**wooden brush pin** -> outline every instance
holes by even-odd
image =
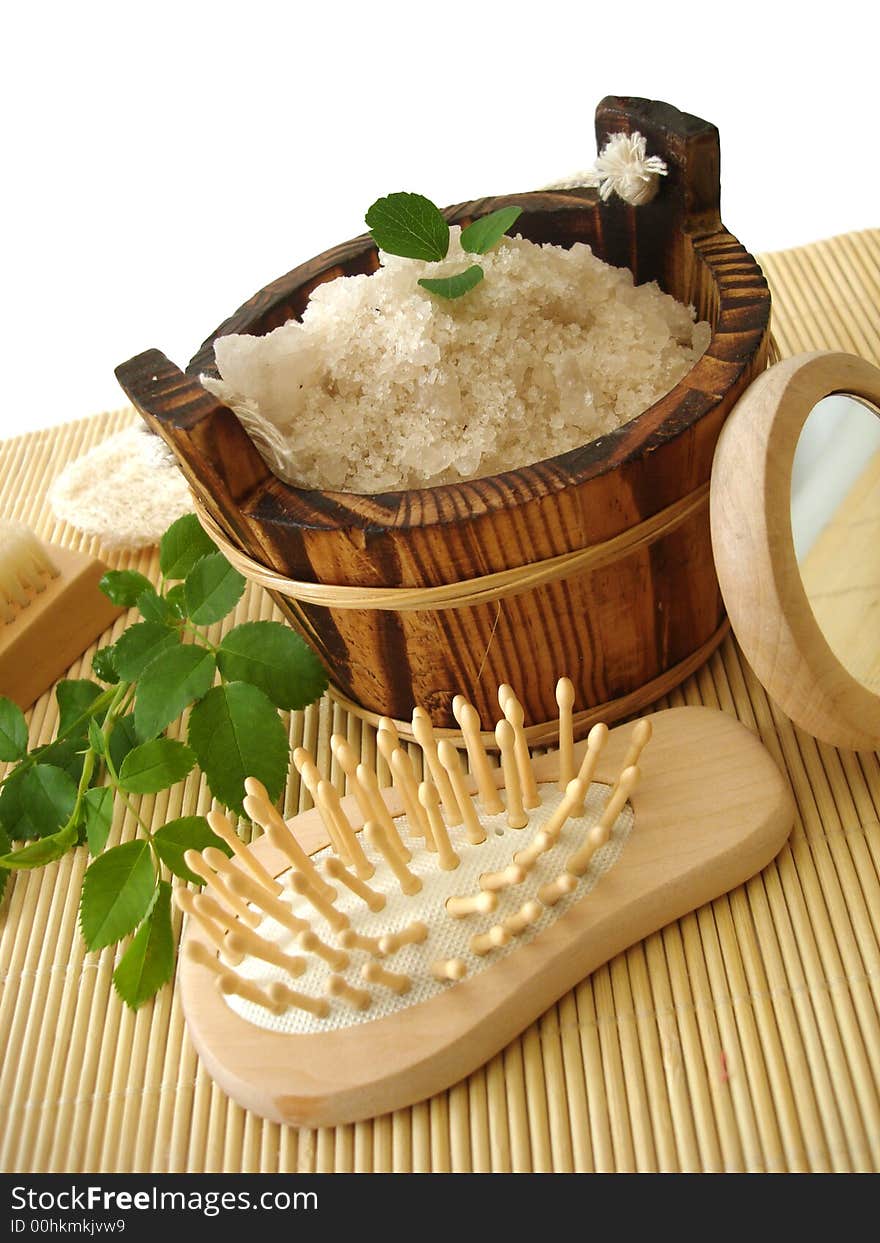
[[[0,520],[0,695],[6,696],[25,711],[52,686],[122,612],[97,587],[107,567],[91,556],[62,547],[45,545],[23,524]]]
[[[269,873],[235,831],[228,818],[216,808],[207,813],[208,823],[213,832],[230,847],[234,855],[251,874],[255,880],[277,896],[283,891],[282,887]],[[253,778],[248,778],[245,784],[246,793],[252,793],[247,788],[248,782],[253,782]]]
[[[231,883],[233,878],[229,876],[222,876],[210,867],[199,851],[187,850],[184,854],[184,862],[191,871],[200,877],[219,899],[235,912],[238,917],[251,927],[255,927],[260,921],[260,916],[248,907],[247,903],[237,893]]]
[[[427,925],[421,921],[415,921],[397,933],[386,934],[380,938],[379,943],[382,954],[386,956],[391,955],[404,946],[412,944],[420,944],[427,940],[429,932]]]
[[[334,757],[345,772],[349,789],[356,799],[361,816],[364,822],[374,817],[373,805],[363,785],[357,775],[357,771],[359,762],[353,749],[342,735],[334,734],[331,738],[331,750]],[[360,878],[369,880],[371,874]]]
[[[461,813],[467,838],[470,844],[477,845],[486,841],[486,833],[481,823],[472,798],[466,788],[465,779],[461,770],[458,749],[447,739],[442,739],[438,745],[438,758],[446,771]]]
[[[184,956],[190,961],[206,969],[214,975],[219,977],[225,973],[227,969],[214,953],[212,953],[203,943],[193,940],[189,940],[184,947]]]
[[[568,871],[565,871],[552,881],[538,889],[538,898],[543,905],[550,907],[555,905],[574,890],[577,884],[577,877]]]
[[[391,869],[394,873],[402,891],[406,896],[411,896],[422,890],[422,880],[410,871],[391,844],[383,827],[373,822],[369,822],[365,825],[364,833],[371,845],[382,854]]]
[[[225,995],[235,995],[256,1005],[264,1008],[276,1014],[281,1014],[286,1007],[281,1004],[277,998],[273,998],[268,991],[264,992],[261,988],[251,981],[243,978],[228,969],[216,978],[217,986],[220,992]]]
[[[297,917],[285,903],[262,891],[255,897],[246,878],[242,876],[230,877],[230,886],[238,897],[248,899],[268,916],[290,931],[297,933],[309,927],[308,922]]]
[[[511,939],[511,933],[501,924],[494,926],[484,933],[474,935],[471,939],[469,945],[470,951],[478,956],[486,955],[493,950],[507,945]]]
[[[419,801],[418,792],[418,784],[410,757],[402,748],[397,748],[391,755],[390,764],[395,786],[399,791],[403,800],[410,829],[414,833],[428,839],[430,832],[430,828],[426,812]]]
[[[328,897],[325,892],[320,892],[312,886],[311,882],[303,873],[293,872],[289,880],[290,888],[299,896],[305,898],[310,904],[324,919],[334,931],[338,932],[348,927],[350,922],[347,916],[335,908],[334,903],[338,895],[336,890],[331,888],[332,897]]]
[[[441,804],[446,820],[450,826],[458,826],[462,821],[462,814],[459,803],[445,767],[440,761],[437,744],[429,715],[423,708],[417,707],[413,713],[412,722],[413,734],[422,750],[428,769],[439,794]]]
[[[459,981],[467,975],[467,964],[460,958],[448,958],[434,961],[431,965],[431,973],[436,979],[446,981]]]
[[[375,957],[382,957],[379,939],[360,934],[349,928],[340,933],[338,937],[339,944],[345,949],[350,950],[359,949]]]
[[[274,806],[266,800],[253,795],[245,795],[244,808],[247,815],[265,830],[271,842],[288,860],[291,864],[311,881],[316,890],[325,891],[329,888],[320,876],[311,860]]]
[[[534,775],[529,747],[526,739],[524,725],[524,709],[516,695],[510,689],[501,706],[506,719],[514,730],[514,752],[522,795],[522,802],[525,809],[533,809],[540,806],[541,800]]]
[[[347,870],[341,860],[329,856],[324,865],[325,871],[330,878],[344,885],[352,892],[362,899],[371,911],[377,912],[383,909],[386,904],[386,896],[378,892]]]
[[[544,830],[539,830],[528,847],[515,853],[513,857],[514,863],[529,870],[533,867],[541,855],[549,851],[556,843],[557,838],[548,834]]]
[[[201,853],[201,857],[215,872],[240,900],[246,902],[255,902],[256,906],[261,906],[261,899],[276,896],[264,885],[260,884],[249,875],[242,873],[222,851],[212,846],[207,846]],[[238,886],[232,886],[231,881],[235,879]]]
[[[333,997],[343,998],[350,1005],[357,1010],[362,1011],[368,1009],[372,1002],[372,997],[368,990],[359,989],[347,983],[345,979],[339,975],[332,974],[327,978],[326,990],[329,995]]]
[[[320,957],[329,964],[334,971],[340,971],[345,969],[350,961],[348,954],[327,944],[312,931],[304,931],[299,934],[298,943],[305,951]]]
[[[587,749],[583,757],[577,776],[583,786],[583,797],[578,807],[572,809],[571,815],[575,816],[583,813],[585,798],[606,743],[608,738],[608,727],[603,723],[597,723],[589,732],[587,739]]]
[[[394,752],[399,746],[399,739],[395,728],[393,731],[382,727],[381,720],[376,736],[376,741],[377,749],[385,761],[387,766],[391,769],[391,757]]]
[[[291,1008],[299,1009],[307,1012],[318,1018],[326,1018],[330,1009],[329,1004],[325,998],[315,998],[291,989],[281,982],[274,982],[266,989],[269,999],[276,1013],[282,1013]]]
[[[629,747],[621,767],[621,775],[627,769],[637,766],[643,750],[650,740],[652,735],[652,728],[650,720],[642,717],[634,726],[631,734]]]
[[[306,969],[306,961],[302,957],[287,955],[274,944],[251,930],[241,929],[228,933],[225,939],[225,947],[241,961],[247,954],[280,967],[293,977],[302,975]]]
[[[336,827],[339,840],[337,852],[344,863],[355,868],[360,878],[367,879],[372,875],[371,866],[364,853],[357,835],[342,806],[338,792],[331,783],[323,780],[318,785],[318,795],[319,805],[325,806]]]
[[[224,940],[225,928],[209,917],[196,910],[194,903],[195,896],[191,890],[178,886],[173,891],[176,904],[182,912],[193,919],[216,948],[220,950],[224,949]]]
[[[533,900],[529,900],[521,906],[517,912],[501,921],[501,926],[512,936],[518,936],[539,919],[544,911],[540,902]]]
[[[468,754],[471,772],[477,784],[479,799],[485,813],[490,815],[502,813],[505,809],[496,786],[492,770],[482,741],[480,720],[475,708],[465,700],[457,698],[453,703],[453,711],[459,723]]]
[[[256,881],[252,875],[245,875],[226,854],[217,848],[207,847],[201,851],[203,861],[218,874],[228,886],[231,877],[236,877],[245,882],[249,893],[257,897],[264,895],[274,896],[275,886],[270,890],[260,882]]]
[[[472,895],[450,896],[445,903],[445,909],[450,916],[456,919],[464,918],[476,914],[486,914],[491,913],[497,908],[499,900],[497,893],[493,890],[485,890]]]
[[[459,866],[460,858],[452,847],[442,815],[437,790],[431,783],[424,781],[419,785],[419,800],[428,817],[432,839],[437,853],[439,866],[444,871],[454,870]]]
[[[573,720],[572,711],[575,698],[574,686],[570,679],[563,677],[557,683],[555,694],[559,712],[559,776],[558,781],[559,789],[565,791],[569,781],[575,776],[573,753],[574,740],[573,735]]]
[[[512,864],[504,868],[496,871],[483,873],[478,880],[482,891],[496,892],[522,883],[526,876],[528,869],[520,865]]]
[[[245,927],[235,916],[224,908],[209,893],[197,893],[192,895],[191,903],[193,911],[198,915],[220,927],[225,932],[234,931],[238,928]]]
[[[639,767],[630,766],[623,770],[608,800],[598,823],[590,831],[584,844],[570,856],[565,865],[566,871],[577,877],[581,876],[585,873],[596,850],[606,843],[617,818],[638,782],[640,774]]]
[[[398,995],[403,995],[411,989],[412,984],[411,977],[405,974],[388,971],[375,961],[372,961],[364,964],[361,970],[362,978],[369,983],[380,984]]]
[[[357,775],[369,798],[373,813],[370,818],[381,826],[387,837],[390,845],[404,863],[408,863],[413,856],[403,842],[385,801],[382,796],[376,775],[362,763],[357,766]]]
[[[510,828],[521,829],[528,825],[529,819],[523,805],[519,770],[515,752],[515,735],[513,727],[505,718],[497,723],[495,734],[501,755],[507,801],[507,823]]]
[[[293,753],[294,764],[318,811],[333,849],[345,862],[350,861],[335,818],[326,800],[322,795],[322,777],[310,753],[305,748],[297,747]],[[326,793],[326,784],[323,791]]]

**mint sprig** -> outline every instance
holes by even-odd
[[[437,278],[420,278],[418,284],[430,292],[450,300],[463,296],[484,279],[484,270],[478,265],[472,265],[463,271],[449,277]]]
[[[414,193],[398,192],[379,199],[368,210],[365,220],[378,247],[385,252],[404,257],[429,261],[439,261],[446,257],[449,244],[449,226],[438,207],[425,197]]]
[[[397,192],[376,201],[367,212],[365,220],[379,249],[390,254],[431,262],[439,262],[447,257],[449,246],[449,226],[439,208],[424,196],[407,192]],[[471,223],[461,232],[461,245],[467,253],[484,254],[497,244],[522,213],[522,208],[509,205]],[[484,279],[483,268],[475,264],[451,276],[419,279],[418,284],[430,292],[449,300],[464,296]]]
[[[59,727],[53,742],[29,750],[25,715],[13,702],[0,696],[0,761],[15,764],[0,783],[0,895],[10,872],[47,866],[82,843],[93,857],[84,877],[79,922],[88,949],[96,950],[134,934],[113,975],[114,987],[127,1004],[137,1009],[172,976],[175,954],[170,913],[171,877],[202,884],[184,863],[185,851],[210,846],[230,853],[202,816],[181,817],[154,830],[141,818],[131,797],[166,790],[185,778],[198,763],[216,800],[241,812],[244,777],[256,775],[275,798],[282,792],[288,772],[289,743],[279,710],[304,707],[324,694],[328,677],[311,649],[291,630],[277,622],[248,622],[230,629],[217,647],[202,629],[228,615],[240,598],[246,584],[209,541],[194,515],[187,515],[173,524],[160,543],[160,582],[157,586],[136,571],[107,571],[100,586],[113,601],[139,610],[142,617],[92,658],[95,680],[75,679],[58,683]],[[126,808],[138,828],[134,839],[108,848],[114,824]],[[184,713],[187,742],[166,735]]]

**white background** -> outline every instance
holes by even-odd
[[[473,0],[468,4],[315,2],[101,3],[19,3],[4,17],[0,55],[2,110],[3,367],[0,437],[126,404],[113,376],[113,365],[153,345],[183,366],[209,332],[261,285],[332,244],[363,231],[363,212],[376,197],[396,189],[416,189],[443,204],[488,194],[536,188],[593,162],[593,108],[606,93],[658,97],[716,123],[722,135],[723,220],[753,252],[781,248],[876,224],[880,189],[876,49],[866,3],[724,5],[668,2],[589,5],[547,0],[527,5]]]

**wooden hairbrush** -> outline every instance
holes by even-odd
[[[121,612],[97,587],[106,568],[98,559],[66,548],[42,543],[25,525],[0,520],[0,692],[26,710],[50,687]]]
[[[204,892],[175,891],[188,918],[179,975],[190,1036],[211,1075],[240,1104],[278,1122],[312,1126],[341,1124],[407,1106],[451,1085],[491,1057],[589,972],[651,932],[746,880],[770,861],[787,838],[795,813],[787,786],[756,736],[728,715],[702,707],[668,709],[612,731],[600,724],[577,746],[570,734],[571,683],[559,682],[560,744],[558,751],[531,758],[522,733],[522,709],[510,687],[501,688],[502,716],[495,731],[502,765],[493,768],[480,741],[477,713],[459,696],[455,709],[471,765],[467,777],[451,742],[436,744],[427,714],[415,711],[418,771],[387,720],[376,738],[395,780],[383,790],[340,736],[331,740],[334,756],[348,776],[351,794],[342,799],[302,749],[293,758],[317,806],[285,823],[257,781],[248,780],[245,810],[267,833],[246,847],[218,811],[208,819],[234,851],[231,860],[218,850],[187,853],[187,864],[207,881]]]

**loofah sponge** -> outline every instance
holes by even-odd
[[[48,499],[56,516],[88,535],[97,537],[106,548],[139,548],[156,544],[172,521],[193,508],[189,489],[171,453],[160,438],[142,427],[135,426],[117,433],[68,465],[52,485]]]

